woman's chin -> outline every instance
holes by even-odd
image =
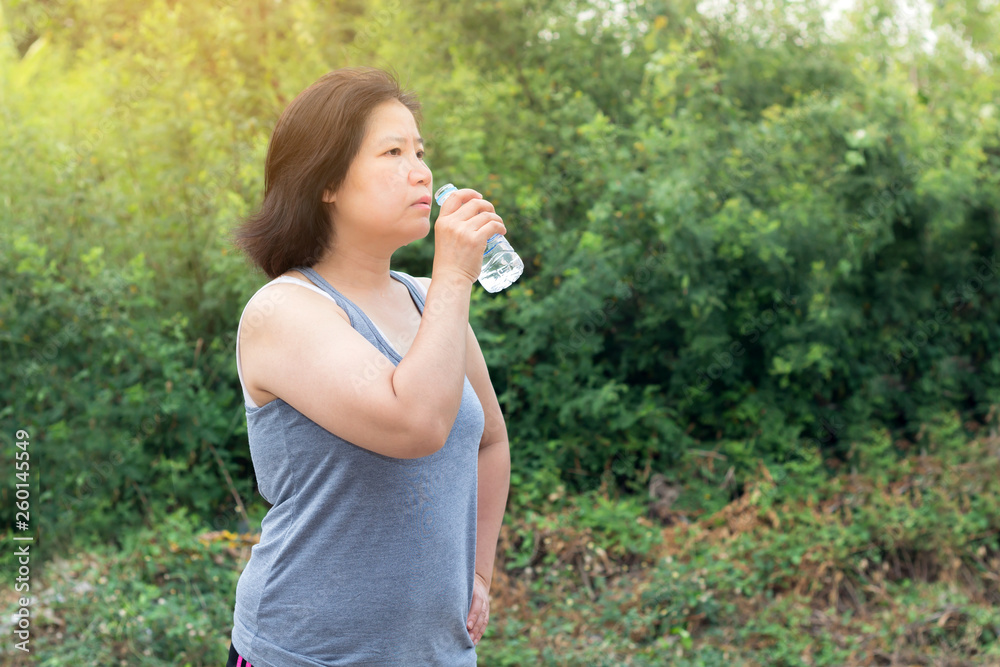
[[[415,241],[426,238],[430,232],[430,222],[428,218],[423,226],[416,229],[415,234],[408,242],[407,240],[407,245]]]

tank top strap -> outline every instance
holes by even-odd
[[[415,278],[405,273],[390,270],[390,275],[407,287],[418,310],[422,315],[425,304],[425,295],[423,286],[418,283]]]
[[[310,267],[297,267],[293,269],[300,272],[311,280],[311,282],[332,298],[348,315],[352,327],[370,341],[388,357],[398,363],[403,358],[391,345],[378,328],[362,310],[349,299],[338,291],[316,271]],[[390,270],[390,275],[396,280],[406,286],[418,310],[422,315],[424,304],[423,294],[412,277]]]
[[[375,325],[362,310],[349,299],[338,291],[316,271],[310,267],[297,267],[294,269],[306,276],[318,287],[327,294],[347,313],[352,327],[379,349],[388,357],[397,363],[402,359],[384,338]]]

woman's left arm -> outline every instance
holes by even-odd
[[[478,456],[478,503],[475,581],[472,603],[467,621],[467,627],[474,643],[478,644],[486,627],[489,617],[489,595],[498,540],[508,495],[510,474],[510,453],[505,422],[493,387],[488,374],[486,363],[471,326],[468,331],[466,374],[482,405],[485,417],[485,425]]]
[[[487,365],[471,325],[467,334],[466,374],[483,408],[485,419],[484,433],[481,439],[478,460],[477,535],[473,597],[467,620],[467,628],[474,643],[478,645],[489,620],[489,595],[498,540],[508,495],[510,474],[510,457],[507,431],[503,415],[488,373]],[[431,279],[417,278],[427,292]]]

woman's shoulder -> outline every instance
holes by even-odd
[[[303,275],[296,271],[289,271],[263,285],[249,300],[244,310],[243,317],[244,324],[253,323],[263,324],[267,322],[323,319],[335,314],[350,322],[349,316],[333,297],[311,282]]]

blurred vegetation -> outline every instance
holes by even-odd
[[[968,0],[946,0],[926,7],[926,26],[903,20],[890,2],[862,0],[831,29],[821,2],[718,3],[501,0],[491,3],[275,0],[3,0],[0,41],[0,420],[5,432],[29,429],[40,486],[32,513],[48,564],[37,626],[39,664],[218,664],[226,650],[235,579],[265,508],[255,490],[232,346],[240,310],[264,279],[235,252],[228,234],[260,200],[267,138],[280,112],[298,92],[331,68],[362,64],[389,67],[422,98],[429,160],[438,181],[475,187],[496,203],[527,266],[521,281],[498,296],[475,291],[472,316],[508,421],[515,472],[481,664],[656,664],[669,652],[675,664],[828,665],[1000,660],[997,406],[1000,402],[1000,80],[996,75],[1000,6]],[[433,237],[399,251],[398,268],[429,276]],[[669,488],[673,504],[650,518],[650,490]],[[13,523],[12,483],[1,487],[3,526]]]

